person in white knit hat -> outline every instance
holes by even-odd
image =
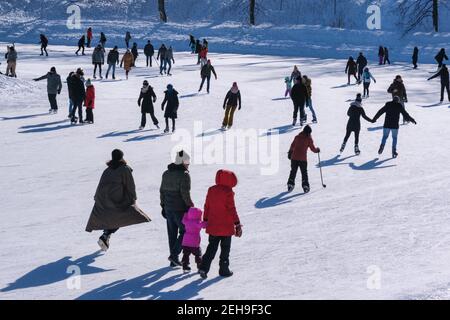
[[[179,257],[182,250],[182,241],[185,230],[182,220],[184,213],[186,213],[190,207],[194,207],[190,194],[191,185],[191,181],[188,169],[190,162],[190,156],[186,151],[181,150],[176,153],[175,162],[170,164],[167,170],[163,173],[160,191],[160,202],[162,209],[162,215],[167,221],[167,227],[170,253],[169,258],[171,267],[182,267]]]

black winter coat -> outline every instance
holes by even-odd
[[[357,65],[355,61],[349,59],[346,66],[345,72],[349,74],[355,74],[357,71]]]
[[[138,101],[138,105],[142,106],[141,107],[141,113],[149,113],[153,112],[154,108],[153,103],[153,97],[156,101],[156,95],[152,87],[150,85],[148,89],[145,93],[141,89],[140,95]]]
[[[79,47],[83,47],[85,43],[85,37],[84,35],[79,39],[78,44]]]
[[[238,106],[238,102],[239,104],[239,110],[241,107],[241,97],[240,92],[238,89],[237,93],[234,93],[230,90],[229,90],[225,98],[223,106],[227,105],[234,106]]]
[[[399,124],[400,114],[403,114],[404,120],[414,122],[416,121],[409,115],[401,104],[397,102],[392,101],[387,103],[383,108],[379,110],[373,119],[375,122],[382,114],[386,113],[384,125],[384,128],[395,129],[399,129]]]
[[[69,89],[69,93],[71,92],[72,93],[72,97],[71,98],[74,103],[84,101],[86,93],[85,92],[85,88],[84,83],[78,76],[74,75],[73,75],[70,82],[67,84],[71,87]]]
[[[160,203],[166,212],[170,211],[171,212],[183,214],[193,205],[190,195],[191,181],[189,173],[182,164],[178,165],[173,163],[168,166],[168,170],[163,173],[160,189]]]
[[[171,91],[167,90],[165,92],[165,97],[162,103],[162,107],[163,111],[165,107],[165,110],[164,116],[165,118],[169,118],[176,119],[177,117],[177,111],[179,106],[178,93],[176,90],[172,89]],[[167,102],[166,108],[165,105],[166,105]]]
[[[360,131],[361,125],[360,118],[362,117],[367,121],[371,122],[371,119],[367,117],[364,110],[359,102],[352,102],[348,110],[347,114],[349,118],[347,125],[347,130],[350,131]]]
[[[291,94],[290,95],[292,100],[295,105],[301,105],[305,103],[307,96],[308,95],[306,86],[300,81],[293,86],[291,90]]]
[[[147,56],[153,56],[154,54],[154,48],[152,44],[146,44],[144,48],[144,54]]]
[[[439,76],[440,76],[440,80],[442,85],[447,85],[450,83],[449,78],[449,73],[448,68],[444,68],[442,67],[437,73],[428,79],[429,80],[436,78]]]
[[[211,77],[211,73],[213,73],[217,79],[217,75],[213,66],[209,64],[205,64],[201,69],[201,77]]]
[[[115,50],[110,50],[107,57],[107,64],[109,65],[118,64],[119,62],[119,52]]]
[[[402,81],[401,83],[400,81],[394,80],[394,81],[390,86],[387,91],[392,94],[392,97],[398,96],[402,101],[407,101],[407,96],[406,89]]]
[[[367,66],[368,62],[366,58],[365,57],[360,55],[357,59],[357,61],[356,62],[360,70],[365,68]]]
[[[441,51],[435,56],[435,60],[440,64],[442,64],[443,60],[448,60],[448,58],[446,54],[445,55],[445,51]]]

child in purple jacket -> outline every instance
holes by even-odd
[[[182,242],[183,253],[182,262],[183,267],[183,271],[188,272],[192,269],[189,266],[189,261],[190,253],[194,255],[197,266],[198,267],[202,260],[202,255],[200,245],[201,240],[200,233],[202,228],[206,228],[208,222],[202,222],[202,211],[197,208],[191,207],[187,213],[186,212],[181,222],[185,225],[185,231]]]

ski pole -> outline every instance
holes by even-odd
[[[321,181],[323,188],[326,188],[326,186],[323,181],[322,169],[321,164],[320,156],[320,152],[318,152],[319,167],[320,171]]]
[[[154,58],[157,65],[159,68],[159,64],[156,58],[155,59],[153,55],[153,59]]]

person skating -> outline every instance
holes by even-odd
[[[103,31],[102,33],[101,31],[100,36],[100,43],[105,50],[105,47],[107,39]]]
[[[39,55],[43,56],[45,51],[46,56],[48,56],[47,48],[48,44],[48,39],[44,34],[40,34],[40,42],[39,42],[41,45],[41,54]]]
[[[298,65],[294,65],[293,71],[292,72],[290,78],[291,83],[294,85],[297,79],[297,78],[302,77],[302,75],[297,66]]]
[[[92,54],[92,63],[94,66],[93,78],[96,79],[96,74],[97,68],[99,69],[99,73],[100,79],[103,79],[102,74],[102,66],[104,63],[104,48],[99,44],[94,50]]]
[[[126,52],[122,58],[120,65],[121,68],[123,66],[124,69],[126,74],[126,79],[128,80],[129,73],[134,63],[134,58],[130,50],[128,48]]]
[[[445,90],[447,91],[448,99],[450,103],[450,93],[449,82],[450,84],[449,76],[449,72],[447,67],[445,63],[442,66],[436,74],[426,80],[431,80],[440,76],[441,87],[441,91],[440,102],[442,103],[444,99],[444,94]]]
[[[202,46],[202,49],[200,51],[200,64],[202,68],[207,62],[208,58],[207,59],[208,52],[208,48],[206,46]]]
[[[6,76],[17,77],[16,71],[18,55],[16,49],[15,51],[15,46],[8,46],[8,49],[5,58],[7,61],[7,63]]]
[[[379,65],[382,65],[384,60],[384,54],[385,56],[384,48],[383,46],[379,46],[378,56],[379,60]]]
[[[169,131],[169,117],[172,121],[172,132],[176,131],[175,130],[175,122],[177,118],[177,112],[179,105],[178,92],[173,88],[174,87],[170,84],[167,85],[167,90],[163,92],[166,94],[162,103],[161,108],[164,112],[164,107],[165,109],[164,117],[165,119],[165,126],[164,133],[168,133]],[[165,107],[166,103],[168,105]]]
[[[377,154],[382,155],[388,137],[392,132],[392,157],[395,158],[398,156],[397,147],[397,143],[399,127],[399,122],[400,114],[402,114],[405,120],[412,123],[417,124],[415,120],[408,114],[403,106],[400,102],[401,101],[399,96],[394,96],[393,101],[386,103],[384,107],[380,109],[374,117],[372,121],[374,124],[379,117],[385,113],[385,121],[383,127],[383,134],[381,144]]]
[[[169,164],[167,169],[163,174],[160,189],[160,203],[162,210],[162,216],[166,219],[169,247],[169,259],[171,267],[178,267],[182,266],[179,257],[182,250],[182,241],[185,230],[182,220],[184,215],[194,204],[191,199],[190,191],[191,187],[191,180],[189,172],[190,157],[186,151],[181,150],[176,153],[176,157],[174,163]]]
[[[189,36],[190,41],[189,39],[189,47],[191,50],[191,54],[194,54],[195,53],[196,43],[194,36],[191,33]]]
[[[195,52],[197,55],[198,60],[197,61],[197,65],[199,65],[201,61],[200,62],[201,58],[200,55],[202,48],[202,46],[200,40],[197,39],[196,41]]]
[[[51,67],[50,71],[46,74],[38,78],[33,79],[34,81],[38,81],[46,79],[47,81],[47,87],[48,99],[50,103],[50,108],[49,112],[52,113],[57,113],[58,109],[57,101],[56,96],[61,93],[62,88],[62,84],[60,75],[56,73],[56,69],[55,67]]]
[[[307,122],[307,117],[305,111],[305,106],[307,95],[307,89],[300,76],[296,80],[296,82],[292,88],[291,93],[291,99],[293,103],[294,108],[293,115],[293,121],[292,125],[295,126],[297,119],[298,114],[300,111],[300,126]]]
[[[290,79],[291,78],[287,76],[287,77],[284,78],[285,88],[285,92],[284,97],[287,98],[288,94],[290,98],[290,95],[292,87],[292,83]]]
[[[363,89],[363,97],[369,97],[369,90],[371,82],[372,79],[376,84],[376,80],[373,76],[369,70],[370,69],[366,67],[362,75]]]
[[[86,108],[86,117],[85,122],[92,124],[94,123],[94,119],[93,110],[95,107],[95,88],[92,83],[90,79],[89,78],[86,82],[86,92],[85,96],[84,105]]]
[[[315,111],[313,107],[312,100],[312,82],[310,78],[306,75],[304,75],[302,80],[307,90],[306,93],[306,98],[305,103],[307,108],[308,107],[309,108],[312,114],[313,119],[312,120],[313,123],[317,123],[317,117]]]
[[[356,62],[358,70],[358,82],[361,83],[361,77],[368,63],[367,59],[366,58],[363,54],[364,53],[360,52]]]
[[[134,62],[133,66],[135,66],[136,62],[137,59],[139,55],[138,50],[137,44],[138,43],[134,42],[132,47],[131,52],[133,54]]]
[[[357,75],[357,65],[353,58],[353,57],[350,56],[347,63],[345,71],[346,74],[347,72],[348,78],[348,83],[346,84],[350,85],[350,77],[353,75],[356,80],[357,84],[359,81]]]
[[[79,52],[81,49],[82,51],[82,55],[85,55],[85,40],[86,42],[85,37],[85,35],[82,35],[78,42],[78,50],[75,52],[77,56]]]
[[[129,43],[132,38],[130,33],[131,32],[127,31],[125,36],[125,40],[126,48],[129,49]]]
[[[209,45],[208,41],[204,38],[202,42],[202,46],[207,48],[208,50],[208,45]]]
[[[150,40],[148,40],[147,43],[144,48],[144,53],[146,57],[146,66],[149,67],[149,66],[152,67],[152,59],[154,55],[154,49],[153,45],[152,45]]]
[[[307,153],[308,149],[315,153],[320,153],[320,148],[315,147],[311,134],[312,132],[311,126],[306,125],[302,132],[297,135],[291,145],[288,154],[288,158],[291,162],[291,169],[287,185],[289,192],[293,190],[295,186],[295,180],[299,167],[301,172],[302,178],[302,187],[305,193],[307,193],[310,191],[310,187],[308,178],[307,165]]]
[[[145,128],[146,122],[146,114],[149,113],[154,125],[159,129],[158,123],[159,123],[157,119],[154,114],[154,107],[153,103],[155,103],[157,99],[156,95],[153,89],[149,84],[147,80],[144,80],[143,83],[138,100],[138,104],[141,108],[141,124],[139,128],[141,130]]]
[[[156,60],[160,60],[160,75],[164,74],[162,72],[166,73],[166,57],[167,49],[165,45],[163,44],[162,44],[158,51]]]
[[[441,68],[444,60],[448,60],[448,58],[445,51],[445,48],[441,48],[437,55],[435,57],[436,62],[437,60],[438,65],[438,69]]]
[[[412,58],[412,62],[415,70],[416,68],[417,70],[418,64],[419,54],[419,50],[418,47],[414,47]]]
[[[187,272],[191,271],[189,258],[191,254],[195,257],[195,261],[198,269],[199,269],[202,261],[202,254],[200,245],[201,241],[201,237],[200,235],[201,229],[207,228],[207,222],[202,221],[202,212],[200,209],[191,207],[184,215],[182,221],[185,231],[182,241],[182,248],[183,252],[182,263],[183,271]]]
[[[216,80],[217,80],[217,75],[213,66],[212,65],[210,60],[207,60],[207,62],[201,69],[200,76],[201,74],[201,83],[198,92],[201,92],[205,79],[207,82],[207,92],[209,95],[210,91],[210,85],[211,73],[213,73]]]
[[[136,204],[137,197],[134,179],[132,174],[133,170],[129,167],[123,157],[124,155],[121,150],[117,149],[112,151],[112,159],[107,162],[107,169],[105,169],[101,177],[94,197],[95,203],[89,218],[86,228],[87,233],[96,230],[104,230],[97,243],[103,251],[107,251],[110,246],[110,236],[120,228],[141,223],[150,222],[151,220]]]
[[[398,96],[403,107],[404,108],[406,109],[405,103],[407,103],[408,102],[406,90],[401,76],[397,75],[394,80],[392,84],[388,88],[387,92],[392,94],[392,99],[396,96]],[[403,118],[403,124],[407,124],[408,120]]]
[[[174,59],[172,46],[169,46],[166,53],[166,65],[168,65],[167,74],[167,75],[171,76],[172,74],[170,73],[172,66],[172,61],[174,65],[175,64],[175,60]]]
[[[69,97],[68,101],[68,105],[69,109],[68,118],[71,118],[71,115],[74,105],[72,98],[73,97],[72,88],[73,87],[72,80],[75,73],[76,72],[71,71],[66,79],[67,86],[68,90],[68,97]]]
[[[87,30],[87,43],[86,45],[89,49],[91,47],[91,43],[93,38],[93,32],[91,27],[90,26]]]
[[[119,65],[119,56],[118,47],[116,46],[111,50],[110,50],[108,54],[107,59],[108,68],[106,74],[106,79],[108,79],[109,73],[112,68],[112,79],[115,79],[115,73],[116,65]]]
[[[72,124],[75,124],[79,119],[80,124],[84,123],[82,113],[82,105],[86,95],[84,81],[83,77],[84,73],[82,69],[78,68],[75,74],[71,77],[71,81],[67,84],[70,85],[69,91],[72,95],[73,107],[72,112],[70,116]],[[78,117],[77,119],[75,115],[78,109]]]
[[[369,122],[373,120],[366,116],[366,114],[362,106],[362,101],[361,94],[357,94],[356,101],[352,102],[347,112],[348,117],[349,117],[346,128],[346,133],[340,150],[341,154],[344,150],[347,142],[352,132],[354,133],[355,138],[355,142],[354,151],[356,155],[360,155],[359,142],[359,137],[361,126],[360,118],[362,117]]]
[[[383,63],[385,66],[386,62],[390,65],[391,63],[389,57],[389,51],[387,47],[384,47],[384,58]]]
[[[222,130],[229,129],[231,128],[233,124],[234,114],[239,103],[239,107],[238,110],[242,109],[241,108],[241,94],[236,82],[233,82],[233,84],[230,90],[228,91],[223,104],[223,108],[225,112],[224,118],[222,124]]]
[[[203,220],[207,223],[206,232],[209,236],[207,249],[202,259],[198,272],[203,279],[206,279],[209,272],[211,264],[217,252],[220,244],[221,251],[219,261],[219,275],[223,277],[230,277],[234,273],[229,269],[230,263],[230,253],[232,236],[242,237],[242,227],[239,216],[236,209],[234,197],[235,195],[233,188],[237,185],[238,181],[236,176],[232,171],[224,170],[218,170],[216,174],[215,185],[210,187],[208,190],[204,206],[204,215]]]

